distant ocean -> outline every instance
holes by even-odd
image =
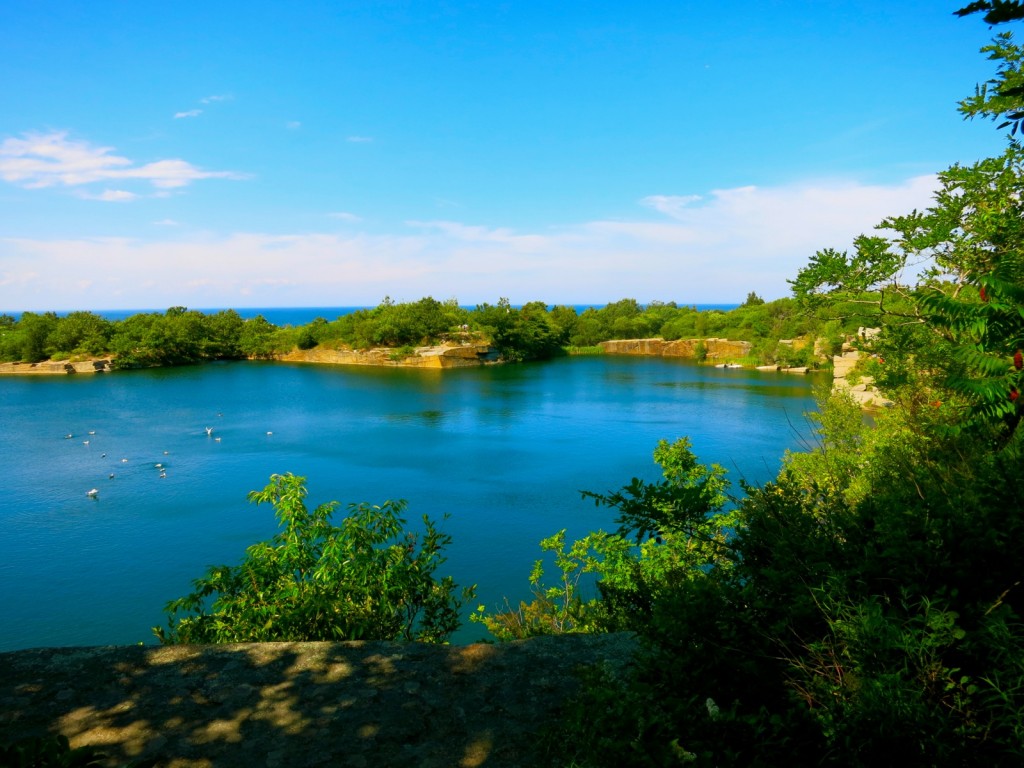
[[[373,307],[349,306],[319,307],[238,307],[234,308],[242,318],[247,319],[261,315],[269,322],[280,327],[288,325],[294,326],[305,325],[319,318],[331,321],[360,309],[367,309]],[[122,320],[135,314],[167,311],[165,309],[154,309],[94,310],[94,313],[109,320]],[[680,306],[692,306],[701,311],[714,310],[728,311],[740,305],[739,304],[680,304]],[[578,314],[589,308],[601,309],[606,304],[576,304],[570,306],[574,307]],[[227,308],[193,308],[205,314],[213,314]],[[20,312],[11,313],[16,319],[20,317]],[[68,312],[57,312],[61,317]],[[466,308],[472,309],[473,305]]]

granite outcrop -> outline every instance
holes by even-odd
[[[64,734],[73,745],[100,748],[114,767],[133,760],[152,761],[164,768],[228,768],[260,766],[390,766],[507,768],[566,764],[548,750],[540,736],[580,685],[580,671],[601,666],[615,674],[629,667],[639,646],[634,634],[559,635],[506,643],[457,646],[382,642],[261,643],[214,646],[135,646],[33,649],[0,654],[0,744],[37,736]]]
[[[752,347],[751,342],[715,338],[699,339],[682,339],[669,341],[658,338],[645,339],[617,340],[600,342],[599,346],[608,354],[657,356],[691,358],[696,358],[702,344],[708,360],[736,359],[750,355]]]
[[[325,347],[317,347],[307,350],[295,350],[276,356],[276,360],[289,362],[373,366],[429,368],[440,369],[477,366],[498,361],[498,354],[487,344],[453,344],[449,343],[435,346],[417,347],[406,354],[393,348],[374,348],[363,350],[343,348],[333,349]]]

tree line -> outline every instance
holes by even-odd
[[[454,298],[442,302],[430,297],[399,304],[386,297],[377,307],[359,309],[331,320],[320,317],[305,325],[278,327],[260,316],[244,319],[233,308],[210,314],[177,306],[162,312],[138,313],[122,320],[109,320],[94,312],[78,311],[66,314],[25,312],[18,318],[0,314],[0,361],[39,362],[45,360],[115,356],[115,366],[124,368],[190,364],[207,361],[270,357],[296,349],[310,349],[318,346],[358,348],[385,347],[411,351],[414,347],[450,341],[480,341],[492,345],[505,361],[541,360],[615,339],[647,338],[680,339],[717,337],[753,343],[751,362],[801,365],[814,364],[813,339],[824,339],[826,353],[832,353],[864,318],[842,319],[802,307],[790,297],[767,302],[751,291],[744,303],[732,310],[704,310],[657,300],[644,305],[631,298],[578,312],[574,306],[549,305],[539,300],[515,307],[506,299],[464,308]],[[810,338],[806,347],[780,344],[780,339]]]

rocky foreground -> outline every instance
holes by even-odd
[[[539,734],[557,718],[559,709],[579,686],[579,672],[602,665],[621,670],[630,663],[638,643],[631,634],[546,636],[512,643],[457,646],[371,642],[238,644],[221,646],[114,647],[37,649],[0,654],[0,743],[49,734],[64,734],[74,746],[92,745],[108,753],[112,767],[137,759],[153,759],[166,768],[281,766],[443,766],[501,768],[565,764],[545,750]]]

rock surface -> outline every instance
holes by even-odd
[[[496,361],[497,355],[486,344],[445,344],[437,346],[416,348],[411,355],[398,356],[392,348],[375,348],[366,350],[332,349],[318,347],[308,350],[295,350],[278,356],[274,359],[290,362],[396,367],[439,368],[452,368],[477,366]]]
[[[833,389],[844,391],[863,409],[871,410],[892,406],[892,401],[882,395],[876,388],[872,377],[861,372],[857,365],[869,355],[859,350],[853,344],[854,339],[850,338],[844,343],[840,354],[833,357]],[[860,328],[857,336],[863,343],[878,336],[878,329]]]
[[[631,634],[552,636],[495,645],[447,646],[377,642],[272,643],[207,646],[60,648],[37,649],[0,654],[0,742],[50,734],[65,734],[73,746],[94,745],[109,755],[111,765],[155,757],[165,767],[340,766],[446,766],[499,768],[564,764],[543,753],[538,736],[577,687],[579,670],[604,664],[621,669],[630,663],[638,643]]]
[[[640,355],[695,358],[698,345],[703,343],[707,352],[707,358],[713,360],[744,357],[749,356],[752,346],[749,342],[714,338],[702,339],[682,339],[671,341],[657,338],[649,339],[617,340],[600,342],[599,346],[608,354]]]
[[[113,358],[101,358],[82,361],[57,360],[49,360],[37,363],[13,362],[0,363],[0,374],[30,374],[43,375],[89,373],[101,373],[109,370]]]

